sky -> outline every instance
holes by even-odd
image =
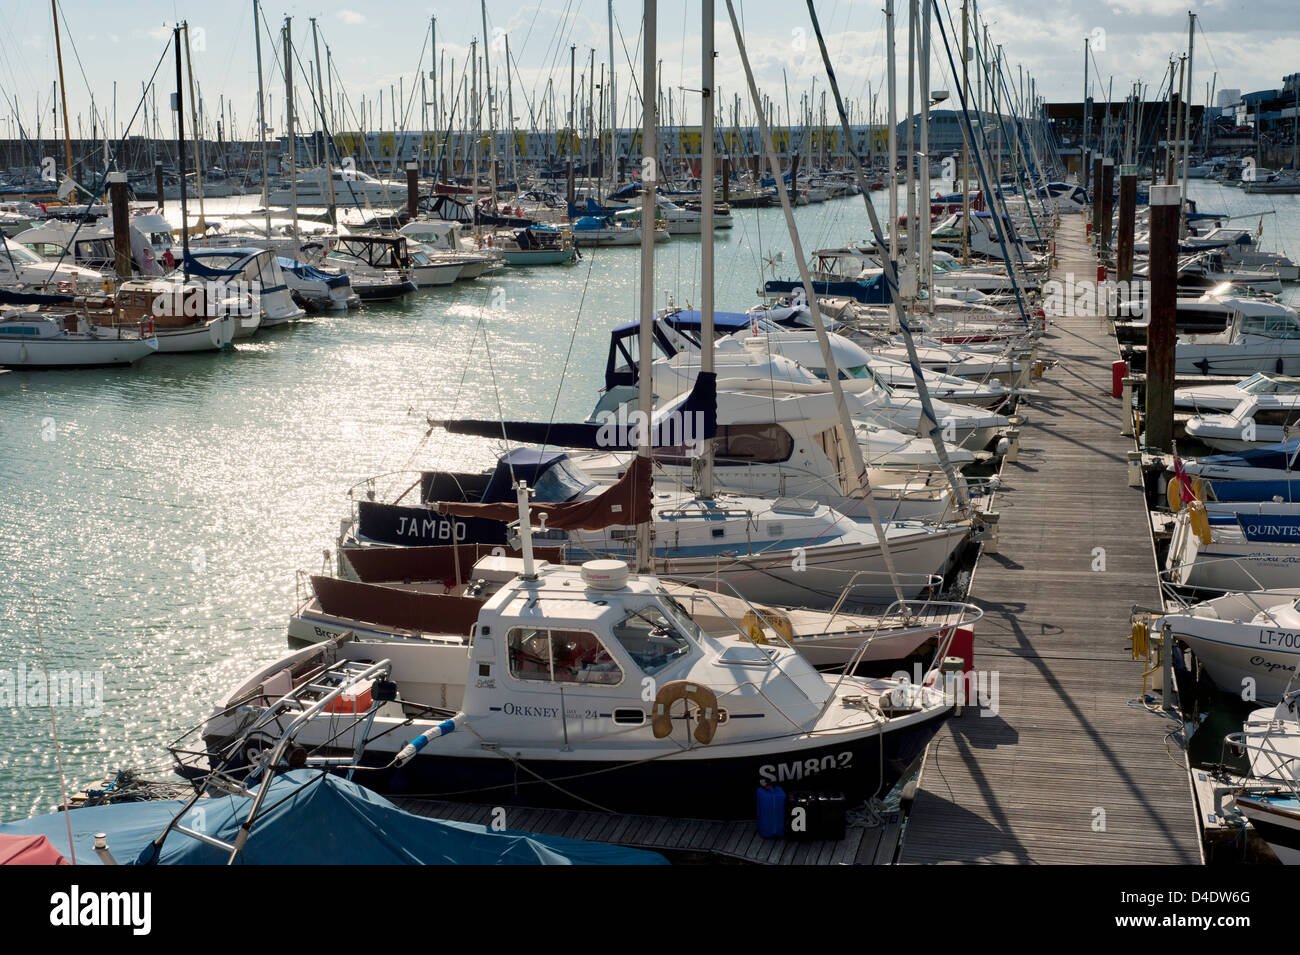
[[[1296,28],[1294,0],[1064,0],[1051,4],[986,0],[977,11],[994,45],[1001,44],[1009,81],[1018,85],[1021,70],[1035,78],[1040,95],[1051,101],[1082,98],[1084,36],[1091,38],[1094,98],[1122,97],[1140,80],[1153,95],[1167,70],[1169,57],[1187,49],[1188,9],[1199,14],[1192,71],[1196,101],[1204,101],[1209,87],[1249,90],[1279,88],[1282,75],[1300,70],[1300,32]],[[152,73],[164,117],[175,74],[170,52],[164,57],[173,23],[185,18],[191,25],[194,75],[209,114],[216,114],[220,96],[228,101],[238,135],[255,136],[256,87],[252,0],[221,4],[174,0],[60,0],[59,8],[71,127],[89,135],[91,97],[102,121],[125,128]],[[280,125],[284,80],[274,60],[282,17],[291,16],[300,70],[312,59],[310,18],[316,17],[323,49],[328,45],[337,75],[336,99],[345,88],[354,118],[363,98],[373,113],[382,97],[385,125],[391,125],[390,89],[402,88],[401,102],[430,66],[429,17],[437,17],[438,54],[446,74],[453,59],[459,78],[471,41],[484,35],[479,5],[473,2],[418,4],[265,0],[263,48],[271,127]],[[487,0],[487,32],[493,73],[503,76],[505,36],[515,65],[514,112],[524,126],[553,88],[557,110],[567,111],[570,45],[576,46],[577,73],[584,74],[594,48],[597,77],[609,57],[605,0],[542,0],[522,3]],[[817,104],[827,86],[806,8],[796,0],[736,0],[736,10],[760,89],[783,111],[798,113],[805,93]],[[53,84],[57,74],[50,6],[18,0],[0,0],[0,136],[13,135],[15,105],[29,136],[40,110],[43,135],[49,135]],[[819,0],[816,5],[842,91],[866,112],[874,93],[879,114],[885,114],[885,0]],[[699,114],[701,7],[699,0],[660,0],[657,37],[663,87],[675,95],[674,118],[696,124]],[[623,126],[640,123],[629,100],[633,62],[639,84],[642,2],[614,0],[616,89]],[[716,12],[717,81],[725,104],[738,92],[749,110],[743,75],[725,3],[718,0]],[[934,26],[931,87],[955,90],[939,30]],[[899,113],[905,108],[907,5],[898,0]],[[311,107],[306,80],[298,79],[299,115]],[[419,127],[418,94],[408,122],[407,128]],[[959,30],[960,0],[946,0]]]

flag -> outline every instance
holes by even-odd
[[[1187,476],[1180,457],[1175,456],[1174,460],[1175,480],[1179,482],[1181,499],[1182,504],[1188,504],[1198,500],[1193,492],[1191,488],[1191,479]]]

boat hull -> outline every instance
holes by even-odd
[[[155,350],[155,344],[149,340],[112,339],[68,341],[56,340],[20,340],[3,337],[0,341],[0,367],[19,369],[59,369],[121,366],[133,364]]]
[[[756,743],[736,744],[737,755],[726,755],[727,746],[698,746],[655,759],[590,759],[571,752],[503,745],[482,755],[438,754],[437,741],[402,768],[387,768],[393,754],[371,746],[363,756],[358,780],[381,794],[541,808],[580,809],[599,808],[615,812],[716,819],[752,818],[756,810],[756,792],[762,783],[780,786],[789,792],[799,789],[844,795],[849,806],[887,792],[907,774],[951,710],[938,709],[880,732],[843,737],[815,734],[789,738],[779,752]],[[224,739],[207,739],[209,753],[219,751]]]

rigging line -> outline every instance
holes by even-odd
[[[45,289],[57,274],[60,267],[70,252],[76,239],[90,212],[94,205],[96,197],[83,189],[90,197],[82,214],[78,219],[71,236],[55,262],[55,266],[39,288]],[[169,51],[170,43],[166,43],[150,78],[151,84]],[[143,95],[124,132],[120,142],[124,144],[130,128],[139,112],[143,99]],[[69,181],[73,181],[71,169],[68,173]]]
[[[549,419],[544,441],[541,446],[543,451],[549,446],[550,427],[554,424],[563,387],[576,339],[577,332],[582,319],[582,310],[584,306],[599,246],[593,246],[589,257],[588,270],[583,286],[574,321],[569,344],[566,354]]]

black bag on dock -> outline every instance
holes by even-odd
[[[846,823],[846,799],[843,793],[822,793],[807,791],[795,791],[790,794],[786,803],[786,834],[789,839],[828,840],[840,841],[845,837]]]

